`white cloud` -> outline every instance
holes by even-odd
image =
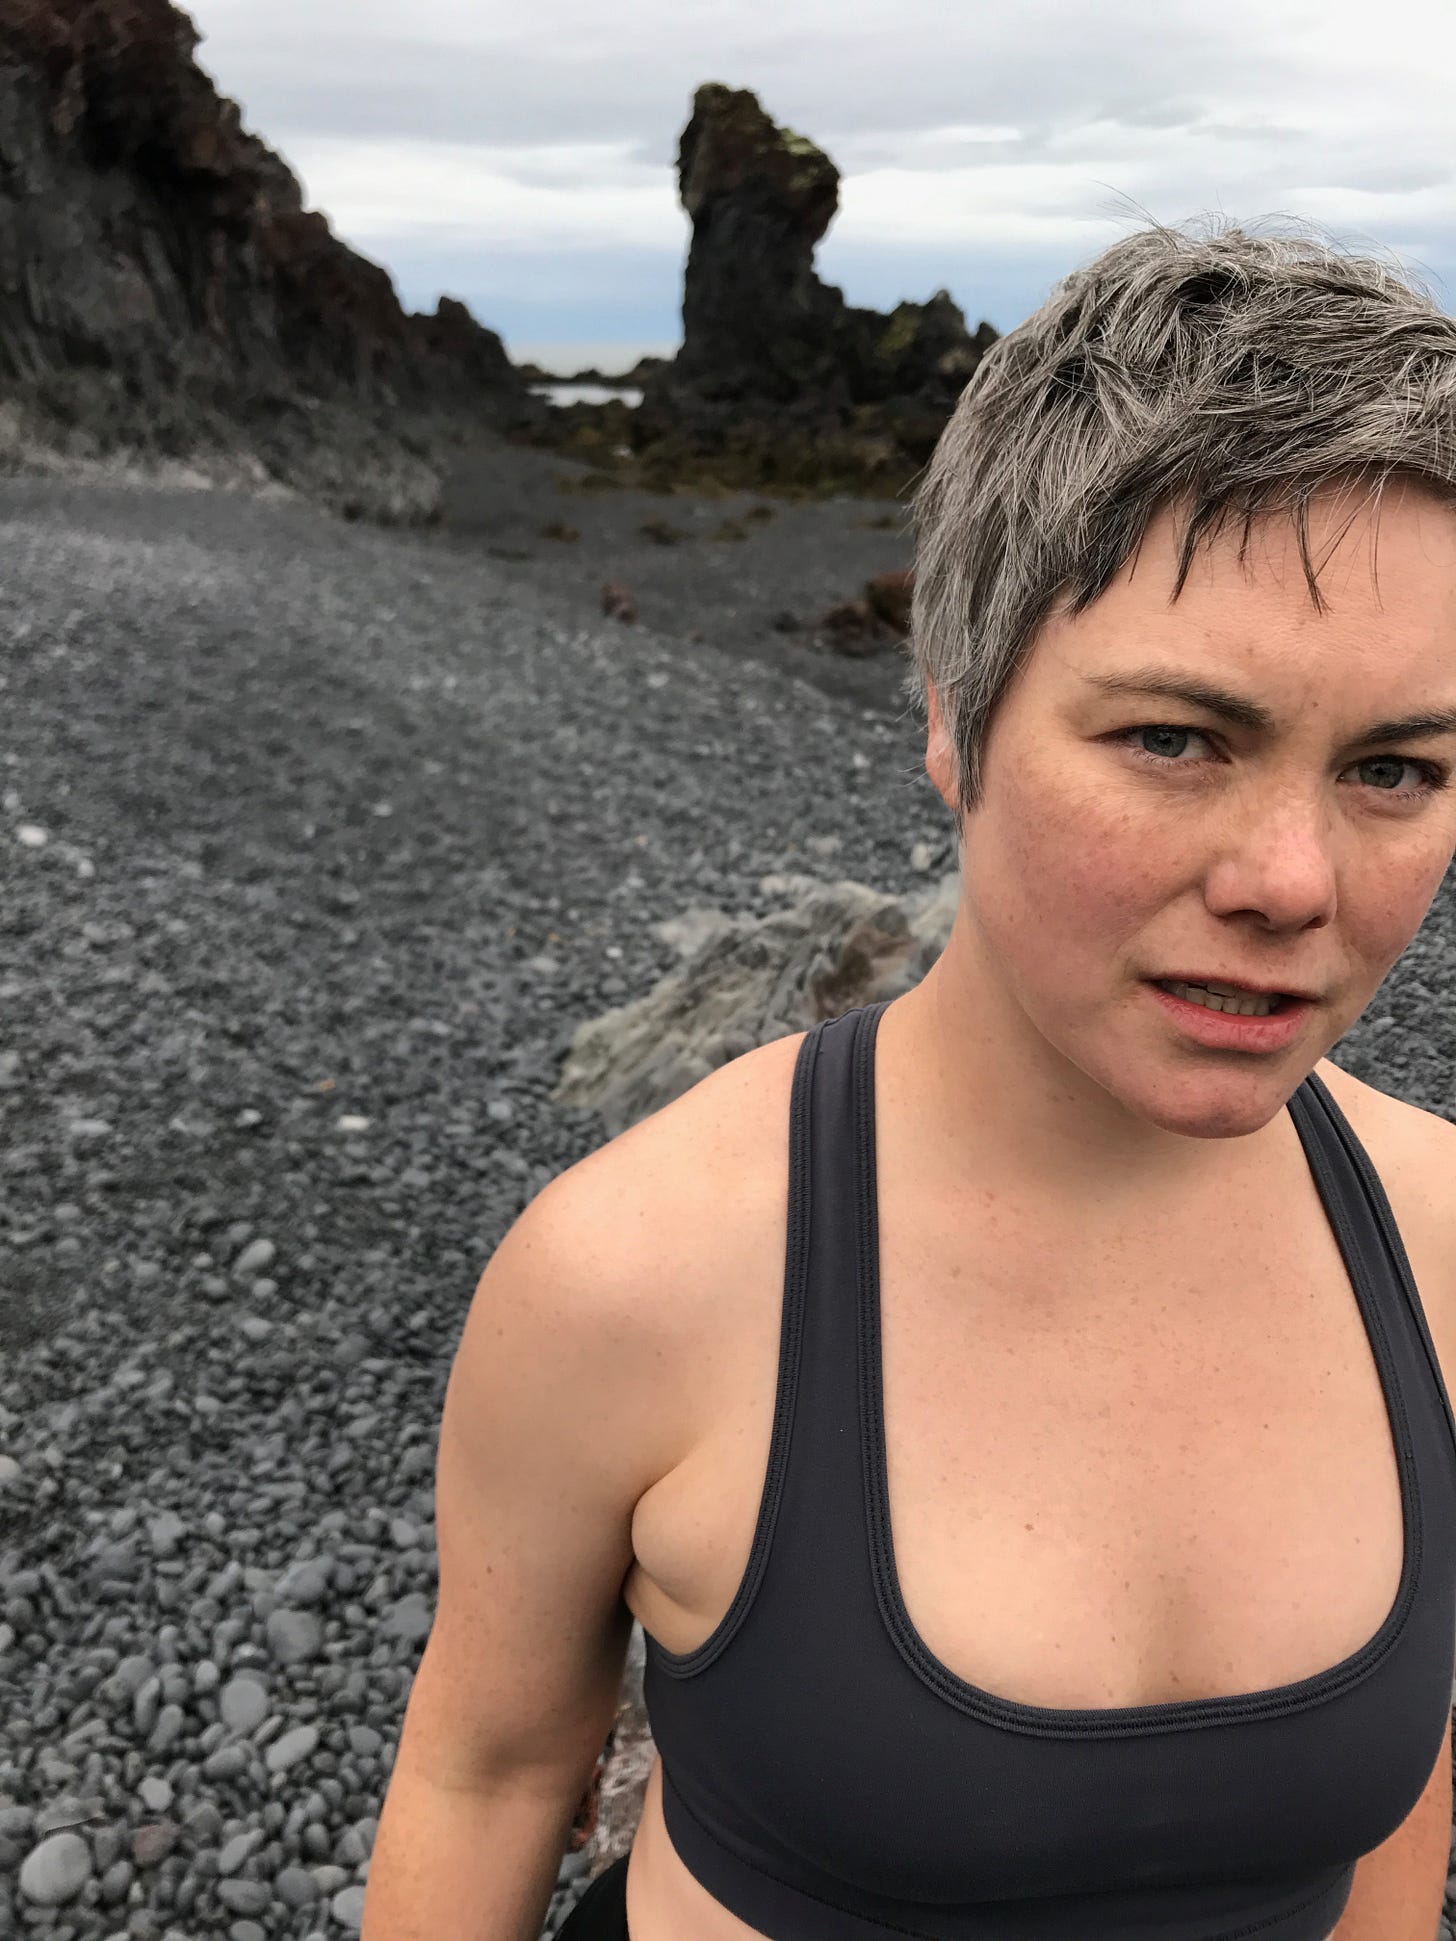
[[[563,248],[605,248],[616,242],[638,245],[677,245],[687,226],[673,183],[660,170],[631,160],[620,147],[550,145],[521,154],[493,147],[390,139],[328,138],[294,143],[289,159],[314,205],[326,209],[338,230],[362,246],[403,235],[450,237],[482,247],[508,245],[527,254],[547,254]]]
[[[1429,271],[1437,299],[1450,304],[1456,279],[1456,206],[1449,132],[1449,71],[1456,35],[1448,0],[1293,0],[1271,10],[1260,0],[1123,0],[1024,0],[993,12],[950,0],[904,0],[892,17],[874,0],[745,0],[729,15],[713,0],[635,0],[630,14],[603,15],[596,0],[558,0],[534,9],[462,0],[310,0],[191,0],[203,67],[243,105],[246,123],[281,151],[344,239],[391,268],[416,304],[432,302],[429,285],[459,293],[523,355],[522,341],[674,342],[688,222],[677,201],[676,145],[702,81],[752,88],[770,117],[817,142],[841,171],[840,206],[816,264],[854,302],[888,303],[945,285],[973,318],[985,313],[977,293],[995,290],[1005,329],[1042,299],[1050,282],[1136,223],[1136,208],[1173,222],[1204,212],[1310,218],[1351,247],[1371,242]]]

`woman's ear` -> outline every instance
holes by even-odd
[[[947,807],[956,813],[954,753],[933,682],[927,681],[928,725],[925,770]]]

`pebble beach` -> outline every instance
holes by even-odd
[[[944,865],[949,818],[921,768],[924,734],[899,695],[900,650],[846,659],[773,621],[811,616],[911,555],[885,501],[778,506],[735,542],[706,534],[753,503],[559,492],[554,479],[583,469],[546,453],[499,451],[461,472],[439,528],[382,531],[291,501],[152,484],[0,479],[0,1144],[0,1934],[70,1941],[324,1941],[359,1931],[373,1832],[432,1609],[434,1444],[453,1350],[483,1264],[524,1203],[602,1138],[595,1116],[551,1103],[559,1060],[577,1024],[648,990],[676,961],[655,926],[696,904],[765,915],[764,876],[808,870],[908,894]],[[1456,1118],[1456,915],[1449,876],[1417,938],[1334,1057],[1370,1084]],[[542,1938],[552,1935],[584,1885],[581,1856],[567,1856]],[[632,585],[641,617],[630,626],[601,613],[602,580]],[[665,543],[640,529],[665,520],[685,535]]]

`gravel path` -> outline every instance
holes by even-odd
[[[811,507],[733,549],[741,595],[720,641],[681,638],[731,605],[700,580],[707,548],[660,548],[584,518],[572,578],[556,553],[503,561],[476,530],[383,533],[232,495],[0,481],[5,571],[0,587],[0,1497],[0,1937],[322,1937],[357,1932],[370,1841],[434,1594],[433,1449],[449,1364],[480,1268],[523,1203],[602,1137],[594,1117],[550,1104],[558,1057],[577,1022],[646,989],[677,960],[651,926],[697,902],[763,912],[762,874],[808,868],[908,891],[917,841],[944,857],[948,818],[921,769],[922,739],[894,696],[897,661],[847,664],[759,628],[757,618],[838,579],[856,560],[880,506]],[[1449,884],[1418,940],[1340,1052],[1340,1062],[1401,1095],[1456,1117]],[[623,628],[596,610],[595,575],[642,580],[644,625]],[[526,454],[508,503],[540,485],[539,454]],[[547,1933],[581,1886],[566,1870]]]

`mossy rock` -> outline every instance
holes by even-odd
[[[591,469],[578,476],[559,475],[555,488],[566,495],[588,495],[618,488],[705,499],[753,494],[788,503],[842,496],[899,500],[929,456],[941,426],[933,414],[907,438],[898,425],[890,429],[876,410],[864,407],[850,426],[796,429],[752,419],[659,431],[655,425],[631,425],[624,440],[615,432],[611,443],[600,425],[582,451],[590,450]],[[582,428],[552,426],[510,438],[512,444],[571,452]],[[772,507],[760,506],[738,516],[755,524],[773,516]]]
[[[601,472],[589,472],[580,475],[570,474],[559,474],[553,480],[553,487],[557,492],[570,496],[589,496],[605,491],[622,489],[626,481],[618,476]]]
[[[914,343],[919,332],[920,322],[919,306],[901,303],[890,315],[886,328],[881,334],[875,346],[875,354],[884,361],[893,363],[899,360]]]

